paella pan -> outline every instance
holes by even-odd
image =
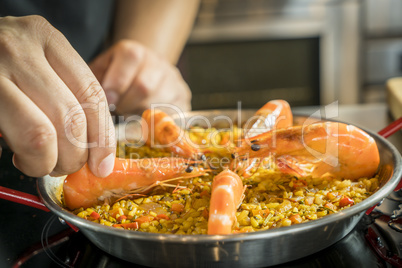
[[[222,266],[264,266],[277,264],[293,260],[316,252],[338,241],[352,230],[363,214],[366,209],[376,204],[391,192],[398,182],[401,175],[401,161],[400,156],[396,149],[384,139],[374,133],[367,131],[375,140],[380,154],[380,167],[378,175],[379,183],[379,189],[369,197],[356,205],[317,220],[291,226],[250,233],[240,233],[228,235],[192,235],[143,233],[109,227],[85,220],[66,210],[61,200],[62,186],[64,178],[57,179],[48,177],[41,178],[38,182],[38,190],[43,201],[54,213],[80,228],[85,235],[100,248],[111,254],[132,262],[149,266],[160,266],[164,265],[179,266],[199,265]],[[190,113],[186,115],[188,120],[193,115],[204,116],[212,121],[215,117],[224,115],[230,118],[241,121],[238,117],[249,118],[254,111],[229,111],[207,111]],[[298,120],[304,120],[304,118],[294,117]]]

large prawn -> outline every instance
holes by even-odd
[[[212,186],[210,204],[208,226],[208,234],[218,235],[229,234],[232,232],[232,228],[236,220],[236,210],[241,203],[244,190],[243,184],[241,178],[235,173],[229,170],[225,170],[220,173],[214,178]]]
[[[161,147],[177,156],[193,159],[204,158],[203,154],[194,146],[189,143],[185,135],[185,131],[175,124],[174,120],[167,114],[160,110],[154,109],[146,109],[143,114],[142,117],[145,123],[142,127],[143,129],[143,136],[147,137],[146,144],[151,147]]]
[[[204,175],[208,172],[201,167],[196,165],[192,165],[191,161],[180,158],[168,158],[130,159],[124,159],[116,158],[113,172],[108,176],[104,178],[99,178],[92,174],[87,164],[80,170],[67,176],[64,182],[63,188],[65,205],[70,209],[74,209],[82,207],[86,208],[97,204],[98,202],[119,194],[144,192],[161,183],[170,181],[195,177]]]
[[[311,175],[314,177],[320,177],[328,175],[349,179],[357,179],[363,177],[370,177],[374,175],[378,168],[379,164],[379,152],[375,141],[372,137],[362,130],[354,126],[341,123],[331,122],[323,122],[304,126],[295,126],[290,128],[273,130],[260,135],[256,136],[249,142],[244,141],[242,145],[236,149],[238,156],[245,158],[264,158],[270,156],[274,156],[281,163],[286,165],[288,169],[293,170],[293,174],[301,176]]]

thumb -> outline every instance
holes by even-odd
[[[98,81],[102,82],[106,73],[108,66],[109,66],[112,59],[111,58],[111,53],[110,53],[107,52],[103,53],[97,57],[90,63],[89,62],[89,66],[91,70],[97,79]]]

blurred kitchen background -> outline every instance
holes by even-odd
[[[385,82],[389,77],[402,76],[402,0],[202,0],[196,24],[179,63],[179,68],[193,91],[193,109],[236,108],[237,102],[241,99],[243,108],[260,108],[267,100],[280,98],[289,101],[292,106],[328,104],[338,100],[340,104],[372,103],[385,102],[386,98]]]

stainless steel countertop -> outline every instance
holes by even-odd
[[[341,121],[355,125],[362,128],[377,132],[396,120],[390,116],[387,105],[382,103],[376,104],[343,105],[338,105],[335,103],[334,105],[305,107],[298,107],[292,108],[293,112],[298,114],[311,116],[310,115],[320,116],[324,118],[332,119]],[[402,153],[402,130],[387,139]]]

